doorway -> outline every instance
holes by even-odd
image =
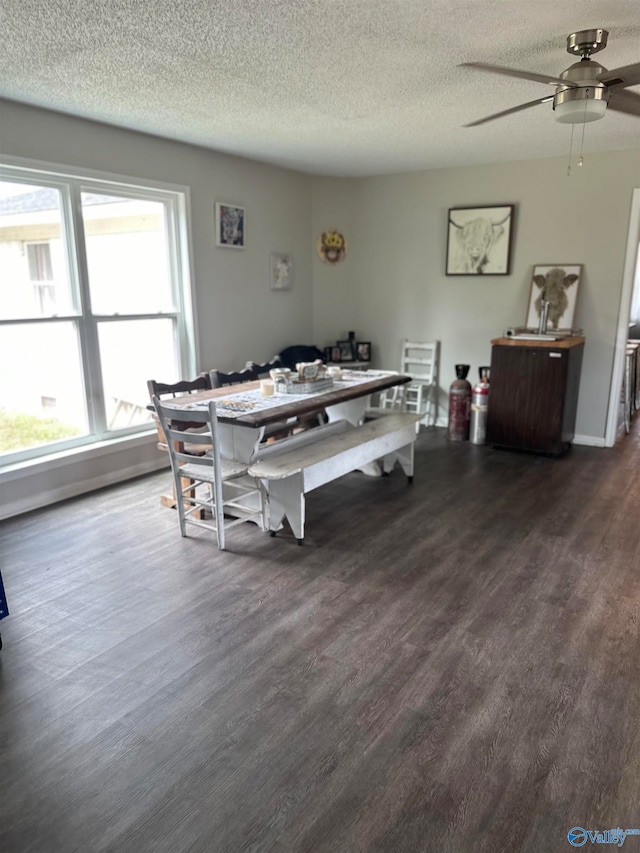
[[[613,447],[615,443],[620,419],[620,403],[625,362],[625,354],[626,344],[629,337],[630,319],[637,319],[632,317],[632,307],[640,312],[640,187],[633,190],[627,246],[625,260],[616,343],[606,429],[605,446]],[[638,321],[640,330],[640,315]]]

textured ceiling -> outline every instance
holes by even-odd
[[[543,84],[457,68],[464,61],[487,62],[555,75],[575,61],[565,50],[566,35],[580,29],[603,27],[610,31],[608,47],[595,58],[608,69],[640,61],[640,0],[403,0],[79,0],[3,0],[0,9],[0,96],[313,173],[358,176],[567,154],[571,128],[554,121],[550,103],[474,128],[462,128],[463,123],[553,92]],[[586,126],[585,152],[640,147],[640,119],[608,111],[603,120]]]

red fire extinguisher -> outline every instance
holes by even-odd
[[[455,441],[469,440],[471,399],[472,393],[471,384],[465,379],[471,366],[459,364],[455,366],[457,379],[450,385],[449,404],[448,439]]]
[[[470,437],[471,443],[478,445],[484,444],[486,440],[486,428],[489,398],[489,379],[490,367],[479,367],[479,381],[473,386],[471,404]]]

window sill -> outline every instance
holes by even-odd
[[[152,429],[139,433],[101,441],[25,461],[0,466],[0,481],[7,482],[48,471],[75,463],[119,452],[125,449],[148,446],[157,442],[158,436],[156,429]]]

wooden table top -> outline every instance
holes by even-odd
[[[401,374],[375,375],[376,371],[371,371],[371,377],[364,371],[355,372],[345,383],[337,381],[332,389],[312,394],[298,395],[276,395],[276,399],[283,402],[274,406],[274,397],[265,398],[268,408],[251,410],[241,414],[225,415],[223,408],[218,406],[218,418],[219,422],[256,428],[295,417],[316,414],[328,407],[377,392],[394,386],[411,382],[411,376]],[[178,407],[212,399],[227,398],[235,396],[240,397],[248,392],[259,390],[260,381],[245,383],[177,397],[170,401],[164,400],[165,404]]]

